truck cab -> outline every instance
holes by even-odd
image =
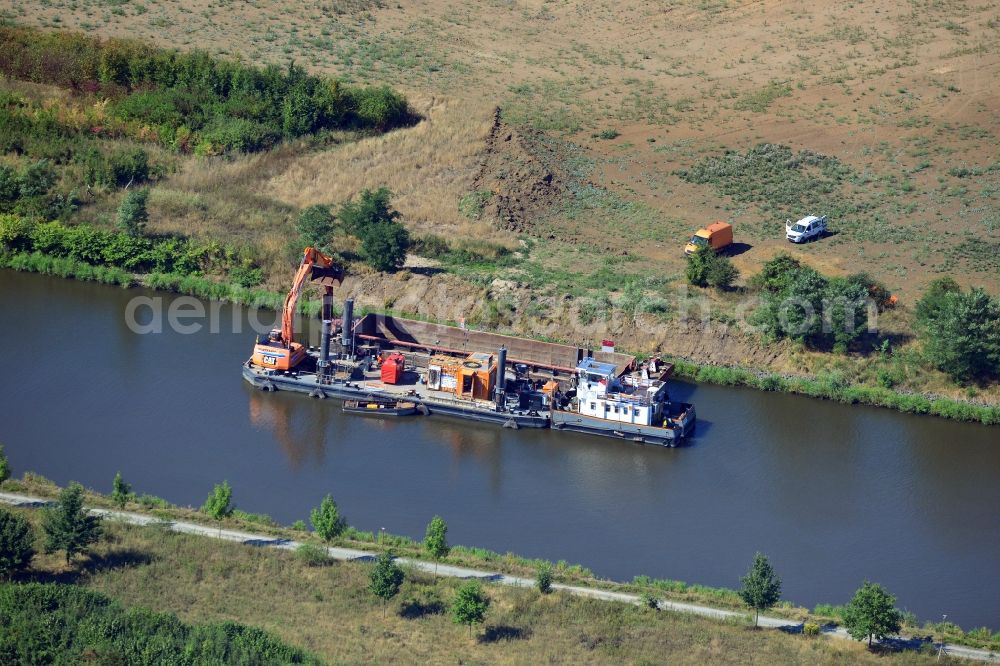
[[[686,255],[690,255],[698,251],[700,247],[707,246],[717,253],[721,252],[733,243],[733,234],[732,225],[724,222],[718,221],[696,231],[687,244],[684,251]]]

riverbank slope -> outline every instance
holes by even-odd
[[[110,498],[87,490],[87,502],[92,512],[112,521],[116,529],[146,526],[161,534],[167,532],[218,539],[239,544],[294,552],[304,542],[327,549],[333,559],[350,563],[371,562],[374,553],[390,548],[411,574],[424,583],[435,583],[436,577],[475,578],[504,587],[532,588],[540,560],[527,560],[508,553],[503,555],[476,548],[454,547],[442,563],[431,559],[421,544],[408,538],[383,533],[377,536],[350,528],[330,546],[301,527],[283,528],[265,515],[238,512],[221,522],[209,520],[202,512],[173,506],[159,498],[144,496],[128,501],[125,512],[117,508]],[[627,584],[595,578],[587,569],[562,562],[548,564],[555,577],[554,588],[572,596],[641,606],[644,598],[658,599],[659,608],[721,621],[728,626],[746,626],[750,616],[735,591],[685,584],[678,581],[658,581],[642,576]],[[953,624],[919,626],[904,614],[904,634],[925,638],[905,640],[896,645],[910,651],[930,652],[943,641],[949,643],[946,652],[973,659],[992,659],[986,650],[1000,650],[1000,633],[992,634],[985,628],[966,633]],[[761,625],[790,634],[800,634],[805,623],[814,623],[827,638],[850,639],[845,630],[837,626],[840,608],[820,604],[814,613],[783,600],[761,619]],[[58,486],[30,472],[21,479],[0,484],[0,503],[11,504],[22,509],[39,508],[58,496]],[[126,548],[123,564],[149,564],[151,560],[140,549]],[[138,589],[136,598],[124,601],[143,604],[153,593]],[[226,616],[230,619],[275,629],[243,616]],[[190,622],[212,621],[212,616],[192,615]],[[97,555],[97,563],[114,561],[116,556]],[[184,566],[201,583],[203,567],[195,572]],[[97,588],[117,598],[116,588]],[[109,543],[120,546],[122,538],[112,536]],[[181,614],[182,609],[171,606],[164,610]],[[53,559],[50,565],[62,569],[63,563]],[[133,582],[140,585],[144,578],[138,573]],[[400,616],[407,618],[405,602]]]
[[[436,577],[427,563],[405,563],[407,579],[387,618],[383,618],[380,604],[366,590],[369,553],[334,549],[344,562],[317,566],[293,555],[283,540],[219,529],[219,539],[212,539],[215,529],[184,523],[165,523],[155,517],[105,511],[105,536],[78,565],[66,565],[59,556],[38,556],[22,579],[66,582],[97,590],[124,604],[175,613],[188,622],[237,621],[262,628],[333,662],[415,660],[437,663],[457,659],[488,663],[518,663],[554,660],[601,664],[611,659],[654,664],[668,654],[673,663],[745,663],[749,658],[779,663],[874,663],[889,656],[901,663],[930,663],[936,652],[933,645],[918,651],[871,653],[858,643],[806,637],[787,632],[753,631],[739,615],[717,611],[712,620],[704,607],[673,607],[681,613],[664,613],[634,605],[634,596],[562,586],[549,596],[524,588],[531,581],[445,566]],[[508,584],[488,586],[492,605],[484,628],[471,640],[463,628],[451,624],[445,610],[458,585],[454,577],[478,577]],[[15,511],[37,524],[38,512],[16,507]],[[950,654],[978,657],[977,652],[958,650]],[[782,621],[765,618],[764,626],[780,626]],[[6,502],[19,500],[16,496],[4,496]]]

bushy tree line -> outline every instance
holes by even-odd
[[[933,281],[916,307],[917,323],[926,358],[936,367],[960,381],[995,379],[1000,376],[1000,302],[978,287],[964,292],[952,278],[946,277]]]
[[[160,613],[141,608],[125,608],[102,594],[73,585],[28,583],[0,585],[0,663],[78,663],[95,659],[101,663],[131,663],[175,665],[215,663],[259,664],[264,663],[299,664],[320,664],[319,660],[299,649],[286,644],[262,630],[231,622],[200,625],[188,625],[170,613]]]
[[[36,252],[55,257],[67,257],[96,266],[112,266],[132,272],[156,272],[190,274],[205,271],[241,267],[249,260],[243,251],[213,242],[198,242],[183,238],[169,237],[148,237],[140,235],[141,227],[132,230],[114,231],[85,224],[65,225],[57,221],[39,223],[14,215],[0,215],[0,252],[8,251],[25,253]]]
[[[878,307],[882,294],[888,293],[882,285],[863,272],[843,277],[829,278],[786,254],[782,254],[765,264],[761,272],[753,277],[751,284],[760,293],[761,303],[751,317],[752,323],[760,327],[766,335],[774,339],[787,338],[798,340],[812,347],[843,352],[866,332],[869,302]]]
[[[107,145],[100,140],[100,136],[116,136],[105,127],[98,125],[100,119],[77,116],[74,124],[60,120],[58,109],[50,106],[38,107],[13,93],[0,93],[0,153],[12,153],[36,160],[46,160],[48,167],[76,165],[75,178],[87,186],[122,187],[132,183],[141,183],[152,176],[156,168],[151,166],[146,151],[139,147],[122,148]]]
[[[57,192],[55,188],[59,176],[49,160],[44,159],[25,165],[19,169],[0,163],[0,214],[7,213],[49,219],[64,217],[75,210],[77,205],[75,194]]]
[[[0,71],[13,78],[56,85],[97,94],[110,100],[110,113],[116,118],[131,124],[163,145],[179,150],[213,153],[229,150],[249,152],[267,149],[279,141],[327,129],[356,128],[384,131],[409,122],[412,116],[405,98],[387,87],[362,88],[342,86],[337,81],[307,74],[303,68],[290,64],[284,68],[273,65],[261,68],[215,58],[202,51],[184,52],[155,48],[136,40],[90,38],[76,33],[39,31],[27,27],[0,27],[0,42],[5,43],[5,57],[0,60]]]
[[[385,186],[374,190],[363,190],[357,200],[349,200],[341,204],[335,218],[328,206],[316,205],[305,208],[300,213],[297,224],[301,243],[331,251],[340,250],[332,247],[332,237],[338,226],[346,233],[359,239],[361,258],[374,269],[384,271],[395,271],[403,266],[411,241],[408,231],[399,221],[400,214],[391,205],[391,193]],[[295,254],[300,254],[298,245]]]

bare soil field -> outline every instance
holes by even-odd
[[[732,222],[741,251],[732,258],[744,279],[782,250],[831,275],[866,270],[897,294],[905,310],[884,322],[903,339],[910,325],[905,312],[933,278],[949,273],[961,284],[1000,293],[1000,42],[1000,7],[993,1],[933,0],[804,4],[790,1],[685,0],[597,2],[570,0],[395,1],[331,0],[326,2],[65,0],[0,5],[3,17],[22,24],[149,40],[161,46],[196,49],[257,64],[293,62],[353,83],[391,84],[406,94],[424,121],[411,128],[315,150],[290,150],[226,161],[182,161],[178,173],[153,188],[151,227],[169,231],[256,237],[267,253],[280,257],[298,207],[343,201],[364,188],[386,185],[413,233],[484,240],[516,250],[516,265],[443,272],[417,258],[410,285],[390,276],[372,293],[373,275],[359,275],[344,286],[379,307],[390,307],[422,280],[456,297],[419,305],[420,314],[448,320],[468,316],[486,324],[561,338],[600,338],[612,333],[633,349],[698,353],[699,359],[733,363],[749,360],[787,371],[817,368],[808,352],[738,343],[726,328],[726,346],[682,340],[691,332],[672,330],[678,306],[661,304],[695,297],[684,288],[682,244],[695,229],[718,218]],[[830,215],[831,236],[799,248],[784,241],[784,221],[811,213]],[[595,319],[582,313],[638,297],[648,318]],[[718,323],[730,322],[735,306],[732,300],[711,296]]]

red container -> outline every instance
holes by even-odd
[[[404,355],[394,352],[384,359],[381,368],[381,381],[386,384],[400,384],[403,380],[405,361]]]

